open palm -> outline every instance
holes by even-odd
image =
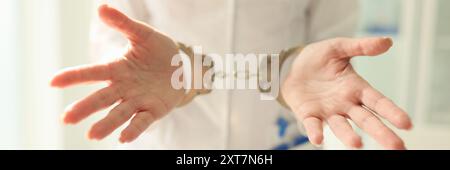
[[[126,122],[131,119],[130,124],[121,132],[120,142],[130,142],[137,138],[151,123],[159,119],[165,115],[180,102],[184,95],[183,91],[173,89],[170,81],[171,75],[176,68],[171,66],[171,57],[178,53],[176,44],[168,37],[158,32],[147,25],[130,19],[126,16],[118,11],[103,4],[99,9],[99,15],[104,22],[111,27],[124,34],[129,40],[129,49],[123,56],[112,62],[66,69],[55,76],[51,83],[54,87],[65,87],[82,83],[91,82],[104,81],[109,82],[109,86],[100,90],[68,107],[63,118],[65,123],[77,123],[92,114],[108,107],[116,103],[118,103],[105,118],[93,125],[88,135],[92,139],[102,139]]]
[[[355,56],[373,56],[381,54],[387,51],[392,45],[392,40],[388,38],[372,38],[358,39],[339,38],[320,42],[307,46],[298,57],[293,64],[292,70],[282,86],[283,96],[287,103],[295,113],[298,118],[303,124],[312,143],[317,144],[321,144],[323,137],[322,123],[327,123],[336,136],[347,146],[353,148],[358,148],[362,147],[361,139],[354,131],[348,121],[349,119],[375,139],[379,143],[387,149],[405,149],[403,141],[390,129],[384,125],[376,115],[383,117],[399,128],[404,129],[410,129],[412,125],[409,118],[406,113],[399,108],[395,104],[372,87],[355,72],[349,60]]]

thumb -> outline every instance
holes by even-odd
[[[104,23],[122,33],[131,41],[133,42],[137,42],[145,40],[151,35],[154,31],[151,27],[141,22],[131,19],[121,12],[105,4],[99,7],[98,12],[100,17]]]
[[[392,47],[393,43],[392,39],[387,37],[373,37],[371,38],[357,38],[353,39],[349,38],[341,38],[333,40],[332,44],[335,49],[334,50],[338,51],[340,56],[343,58],[350,58],[356,56],[376,56],[382,54],[386,52]]]

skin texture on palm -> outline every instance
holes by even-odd
[[[124,143],[133,141],[155,121],[166,115],[182,100],[185,95],[184,91],[172,89],[170,79],[172,74],[177,68],[171,66],[171,59],[178,51],[175,42],[170,38],[145,24],[131,19],[113,8],[104,5],[99,8],[99,14],[102,20],[110,27],[120,32],[129,39],[129,47],[124,56],[108,63],[83,66],[65,69],[56,75],[51,82],[52,86],[62,88],[83,83],[96,82],[109,82],[108,86],[76,102],[67,108],[64,114],[63,121],[68,124],[75,124],[96,112],[107,108],[117,103],[107,116],[93,125],[88,134],[88,138],[100,140],[104,138],[131,119],[130,123],[122,132],[119,140]],[[389,149],[404,149],[403,143],[399,137],[380,122],[373,111],[390,121],[399,128],[406,129],[410,128],[411,124],[407,115],[400,109],[373,88],[354,71],[350,63],[350,57],[362,55],[375,56],[388,50],[392,44],[391,39],[381,38],[359,39],[341,39],[325,41],[310,45],[295,59],[292,70],[282,86],[283,97],[305,127],[312,143],[320,144],[323,138],[322,131],[323,123],[327,123],[339,139],[350,148],[358,148],[362,146],[361,140],[348,123],[347,118],[352,120],[385,147]]]
[[[356,73],[350,63],[350,59],[355,56],[374,56],[379,55],[389,50],[392,45],[392,40],[389,38],[372,38],[356,39],[338,38],[313,44],[304,49],[294,62],[290,73],[282,86],[283,96],[287,103],[297,116],[298,120],[302,122],[312,143],[318,145],[322,144],[323,136],[323,123],[327,123],[333,132],[347,147],[354,148],[362,148],[361,138],[355,133],[348,121],[349,119],[371,136],[380,144],[387,149],[405,149],[403,141],[390,129],[383,124],[377,116],[378,115],[386,119],[399,129],[408,129],[412,128],[412,124],[407,114],[379,92],[372,87]]]
[[[99,14],[102,20],[109,26],[124,34],[129,40],[129,48],[123,57],[109,63],[69,68],[58,73],[51,82],[51,86],[62,88],[82,83],[102,81],[109,82],[109,86],[96,92],[89,96],[73,104],[66,109],[63,119],[66,124],[75,124],[92,114],[108,107],[116,103],[120,103],[113,108],[105,118],[94,124],[88,134],[89,138],[98,140],[102,139],[113,132],[117,128],[131,119],[130,124],[121,132],[120,141],[124,143],[133,141],[152,123],[165,115],[180,102],[184,95],[184,91],[176,90],[171,87],[170,82],[171,75],[176,69],[170,65],[172,56],[178,53],[176,44],[169,38],[163,34],[156,31],[149,26],[129,18],[115,9],[104,5],[99,8]]]

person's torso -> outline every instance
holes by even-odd
[[[223,55],[227,53],[264,53],[268,54],[277,53],[283,49],[304,43],[307,24],[307,7],[310,0],[213,0],[209,1],[201,0],[146,0],[146,6],[150,12],[150,21],[153,26],[166,33],[178,41],[191,45],[198,45],[202,47],[204,53],[215,53]],[[260,99],[260,90],[215,90],[210,94],[197,97],[192,103],[185,107],[176,109],[149,129],[134,145],[147,149],[275,149],[283,149],[294,146],[302,146],[307,140],[305,136],[299,133],[296,121],[290,111],[284,108],[275,100],[268,101]],[[281,74],[286,74],[288,70],[283,69]],[[304,148],[312,148],[308,145]]]

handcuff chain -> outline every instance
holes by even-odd
[[[212,88],[208,89],[192,89],[188,92],[183,100],[177,107],[183,106],[191,102],[196,96],[208,94],[212,92]],[[283,50],[279,53],[279,68],[281,68],[284,63],[287,59],[287,58],[291,56],[297,52],[301,52],[303,46],[298,46]],[[192,47],[185,45],[184,43],[178,42],[177,44],[178,48],[188,56],[191,61],[194,61],[195,54]],[[213,84],[216,77],[226,78],[228,74],[227,74],[222,71],[220,72],[214,72],[212,76],[211,84],[206,86],[212,87],[212,83]],[[282,97],[281,90],[277,99],[278,102],[285,107],[289,108]],[[259,79],[259,72],[255,75],[251,75],[248,70],[245,70],[245,79],[248,80],[252,77],[255,76]],[[266,91],[258,85],[260,93],[267,93],[271,91],[269,87]],[[239,79],[239,73],[243,73],[238,71],[234,71],[232,75]],[[214,62],[212,62],[211,66],[207,67],[206,70],[214,69]],[[202,64],[208,55],[207,55],[202,54]],[[266,72],[266,74],[271,72],[270,67]],[[272,55],[269,55],[267,57],[271,59]],[[269,65],[271,64],[271,60],[269,60]]]

